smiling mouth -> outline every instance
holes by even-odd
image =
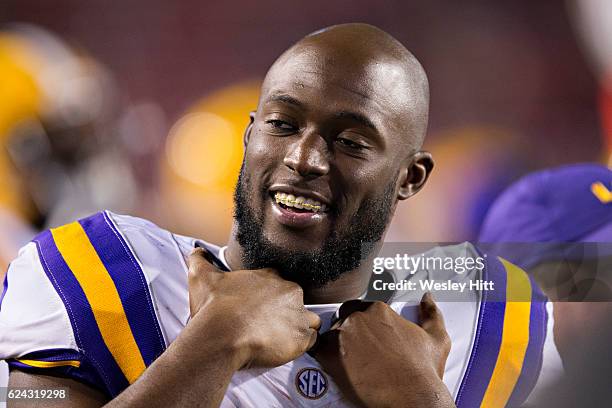
[[[276,192],[274,195],[274,199],[278,205],[287,210],[300,213],[321,213],[327,211],[327,206],[323,203],[314,199],[301,196],[297,196],[281,192]]]

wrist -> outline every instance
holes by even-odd
[[[214,355],[216,360],[221,360],[235,372],[245,366],[250,360],[250,353],[240,322],[233,316],[228,316],[227,309],[220,305],[208,304],[196,313],[187,325],[184,330],[187,334],[193,333],[192,339],[193,347],[192,351],[197,350],[201,360],[209,360],[211,355]],[[220,309],[224,313],[216,313]]]
[[[415,381],[412,382],[410,387],[407,387],[406,392],[399,392],[395,395],[400,396],[403,401],[396,401],[400,404],[397,406],[421,407],[425,406],[431,408],[446,408],[455,407],[454,401],[446,385],[433,369],[431,372],[422,375],[416,376]],[[411,401],[415,401],[415,404],[405,404]]]
[[[385,383],[367,391],[358,392],[362,404],[366,406],[395,407],[413,407],[444,408],[455,407],[452,397],[446,386],[434,370],[427,370],[405,376],[398,376],[394,379],[390,378]]]

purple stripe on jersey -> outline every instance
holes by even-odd
[[[46,361],[50,362],[59,361],[75,360],[80,361],[84,358],[82,355],[76,351],[69,349],[50,349],[40,350],[23,355],[17,358],[21,360],[25,359],[27,360]]]
[[[132,332],[146,366],[150,365],[165,349],[165,344],[156,315],[146,279],[139,264],[121,235],[105,212],[101,212],[79,221],[115,285]]]
[[[541,370],[543,357],[544,343],[546,338],[548,317],[546,309],[546,303],[547,299],[538,286],[532,276],[529,277],[532,288],[532,295],[530,315],[529,336],[529,341],[524,360],[520,376],[508,402],[508,406],[520,406],[527,398],[535,386]]]
[[[1,294],[0,295],[0,309],[1,311],[2,302],[8,289],[8,270],[7,270],[4,278],[3,285],[3,289]]]
[[[496,258],[487,258],[486,267],[483,271],[483,280],[490,280],[494,282],[495,292],[498,292],[496,296],[491,296],[490,291],[481,291],[482,295],[475,337],[468,365],[464,375],[457,395],[456,404],[458,408],[471,408],[480,406],[494,370],[500,349],[502,337],[505,311],[506,272],[501,262]],[[503,288],[502,291],[496,288]]]
[[[104,383],[100,378],[94,366],[81,354],[73,350],[63,349],[47,349],[29,353],[18,358],[21,360],[27,360],[46,361],[50,362],[59,361],[75,360],[80,362],[80,367],[65,366],[41,368],[22,363],[13,358],[6,361],[9,367],[16,368],[22,371],[31,372],[35,374],[64,376],[82,382],[106,394],[106,388],[102,387]]]
[[[20,362],[15,360],[6,360],[6,362],[9,366],[11,368],[17,368],[21,370],[28,370],[29,372],[29,369],[36,368],[31,366]]]
[[[41,263],[47,276],[65,305],[79,349],[95,368],[95,372],[104,383],[97,386],[111,396],[115,396],[128,386],[128,382],[105,344],[97,324],[92,310],[80,285],[63,258],[56,245],[50,231],[45,231],[34,238],[38,251]],[[85,370],[82,366],[79,370]]]

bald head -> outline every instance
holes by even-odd
[[[403,145],[410,151],[418,150],[421,146],[427,129],[429,102],[429,90],[427,77],[423,68],[416,58],[398,41],[387,33],[371,25],[358,23],[352,23],[332,26],[312,33],[303,38],[282,54],[275,62],[267,73],[262,90],[262,98],[277,84],[277,78],[285,76],[297,68],[303,73],[323,74],[339,86],[362,96],[364,100],[392,114],[395,120],[394,126]]]

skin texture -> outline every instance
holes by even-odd
[[[244,172],[251,179],[252,206],[263,221],[263,233],[270,242],[291,250],[316,251],[333,230],[346,230],[362,202],[382,197],[387,186],[392,185],[391,215],[398,200],[405,200],[421,189],[434,165],[430,154],[419,150],[427,127],[428,97],[427,79],[419,63],[401,44],[378,28],[362,24],[335,26],[308,36],[286,51],[273,65],[265,78],[259,105],[245,134]],[[107,405],[146,407],[218,407],[234,372],[245,367],[271,367],[288,363],[315,345],[320,318],[305,309],[304,303],[339,303],[363,294],[371,272],[362,268],[351,269],[323,287],[303,288],[280,277],[278,271],[268,268],[256,270],[246,269],[234,226],[226,254],[233,273],[220,273],[204,259],[200,248],[189,259],[189,293],[192,318],[170,347],[147,369],[139,379]],[[454,406],[441,379],[449,347],[442,320],[431,299],[426,299],[421,327],[406,321],[382,303],[345,318],[331,334],[323,337],[326,352],[319,354],[322,364],[338,377],[342,393],[360,403],[373,406],[381,405],[434,407]],[[323,217],[321,222],[303,228],[287,227],[276,219],[271,208],[270,187],[280,182],[319,193],[332,207],[334,216]],[[65,406],[98,406],[101,395],[96,391],[83,389],[72,380],[53,380],[74,389]],[[10,386],[44,385],[43,377],[19,373],[10,375]],[[370,358],[374,364],[377,382],[366,382],[360,372]],[[338,343],[326,340],[337,334]],[[391,347],[403,353],[387,353]],[[388,377],[387,388],[381,388]]]

